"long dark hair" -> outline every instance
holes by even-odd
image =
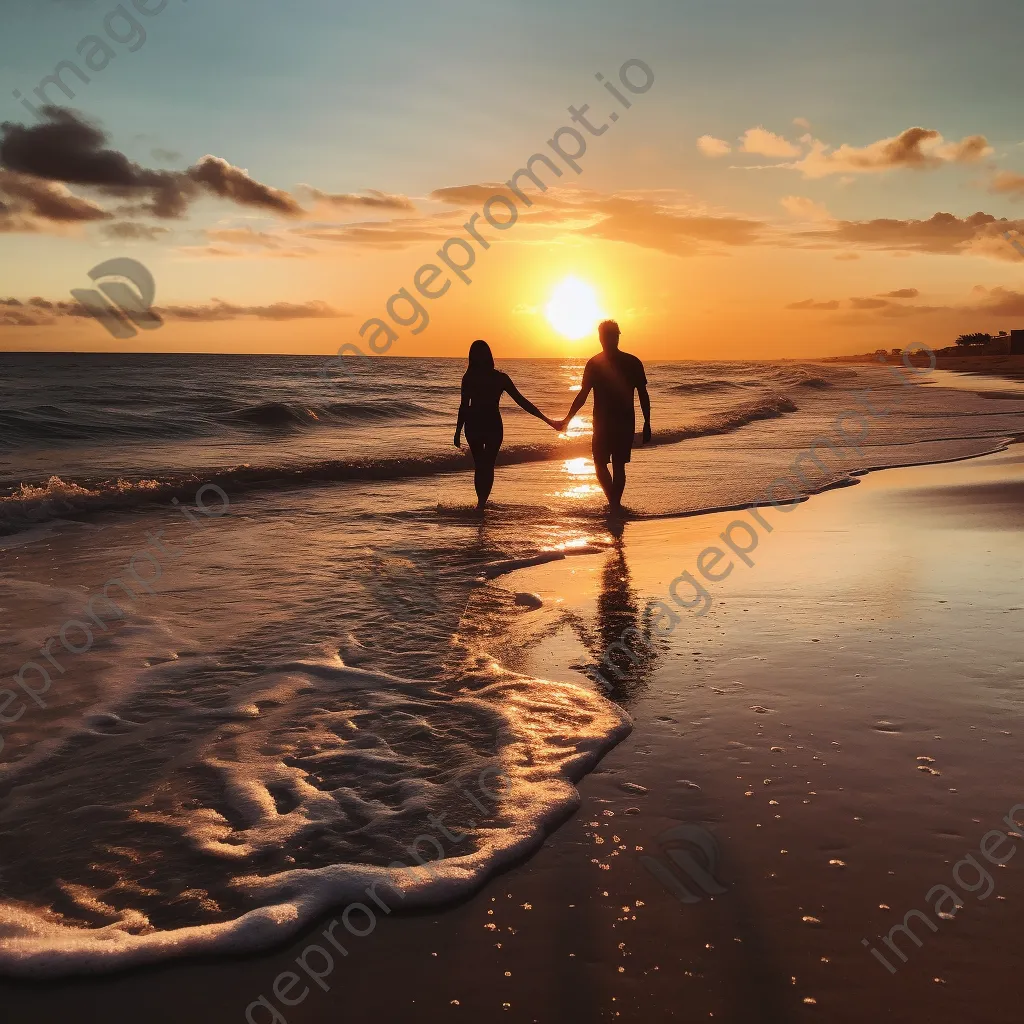
[[[495,366],[492,352],[487,342],[483,340],[475,340],[470,347],[468,359],[468,372],[479,373],[488,370],[494,370]]]

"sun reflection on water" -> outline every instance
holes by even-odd
[[[585,457],[578,457],[563,461],[562,472],[568,475],[572,481],[572,486],[557,492],[559,497],[580,499],[588,497],[601,491],[600,487],[597,482],[592,459]]]

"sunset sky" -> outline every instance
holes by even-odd
[[[646,358],[767,358],[829,355],[923,342],[937,348],[966,331],[1024,328],[1024,260],[1002,233],[1024,230],[1024,126],[1019,110],[1019,48],[1024,22],[1020,0],[837,3],[832,0],[635,0],[631,2],[440,0],[430,5],[394,0],[356,6],[325,0],[136,0],[7,0],[0,46],[0,302],[0,349],[331,353],[348,341],[368,349],[358,330],[370,317],[388,319],[386,305],[442,247],[496,193],[533,153],[544,152],[564,172],[558,178],[538,164],[547,192],[520,181],[533,205],[518,204],[518,221],[503,232],[479,221],[490,248],[476,245],[470,285],[441,265],[451,286],[437,299],[419,298],[430,323],[417,333],[394,323],[390,355],[462,355],[477,336],[506,356],[588,355],[595,341],[554,327],[545,310],[560,284],[570,278],[569,303],[595,299],[578,317],[616,316],[625,347]],[[87,288],[92,266],[120,255],[142,261],[154,277],[164,327],[116,341],[93,319],[68,315],[71,289]],[[547,143],[584,103],[595,127],[576,173]],[[52,81],[44,96],[63,110],[36,118],[13,92],[40,108],[36,89],[61,61],[73,61],[89,81],[64,68],[70,98]],[[643,94],[626,93],[618,69],[632,57],[651,67],[654,84]],[[595,77],[599,72],[632,102],[628,111]]]

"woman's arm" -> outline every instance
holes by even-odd
[[[555,423],[547,417],[521,394],[507,375],[505,375],[505,384],[504,391],[508,393],[517,404],[525,411],[551,425]]]
[[[454,438],[454,445],[461,448],[461,436],[467,414],[471,404],[471,399],[468,391],[466,377],[464,376],[462,380],[461,389],[461,398],[457,421],[457,426]]]

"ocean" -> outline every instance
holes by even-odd
[[[8,354],[0,356],[0,601],[5,621],[0,699],[0,967],[9,973],[50,977],[95,972],[192,953],[247,952],[281,942],[325,910],[362,897],[373,882],[401,886],[403,908],[434,905],[470,892],[498,868],[532,851],[577,805],[576,783],[630,728],[630,691],[522,676],[500,655],[533,600],[502,584],[515,567],[564,558],[614,547],[631,520],[692,515],[750,504],[848,410],[880,409],[857,444],[820,452],[824,467],[791,486],[806,493],[851,483],[871,469],[952,460],[997,450],[1022,429],[1024,397],[998,400],[941,384],[941,374],[917,373],[906,387],[893,367],[845,364],[648,362],[654,437],[634,452],[624,502],[630,514],[621,530],[608,521],[589,459],[589,406],[562,437],[505,400],[505,444],[488,513],[477,516],[468,449],[452,446],[463,359],[380,358],[339,387],[323,381],[314,357]],[[525,396],[554,418],[563,416],[580,382],[584,359],[498,360]],[[397,878],[394,866],[437,817],[462,836],[433,870]],[[465,794],[492,767],[506,776],[500,799],[480,809]],[[604,641],[594,623],[579,622],[582,673],[602,660]]]

